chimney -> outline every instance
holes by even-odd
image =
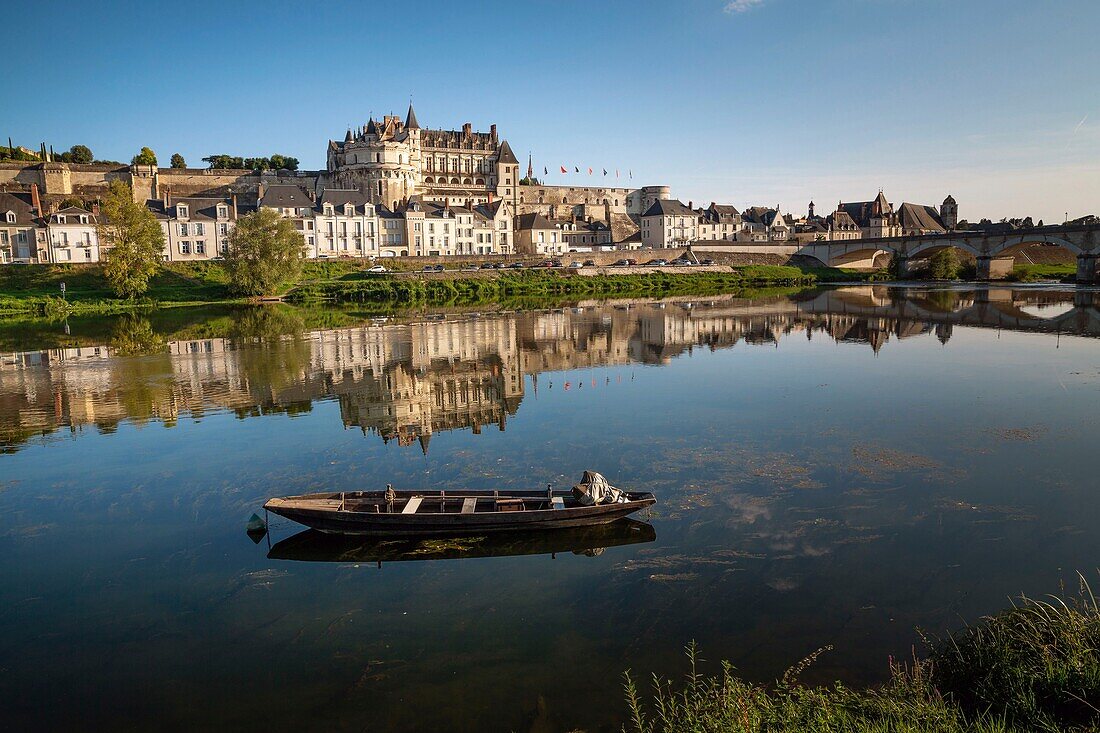
[[[490,135],[494,141],[497,136],[497,124],[490,124]]]
[[[469,138],[472,134],[472,123],[468,122],[463,124],[463,133],[465,137]]]
[[[170,191],[170,187],[165,185],[163,196],[163,205],[166,211],[169,207]]]
[[[492,204],[493,202],[493,198],[494,194],[491,190],[488,193],[488,204]]]
[[[259,206],[262,201],[265,191],[265,186],[262,181],[258,184],[257,193],[257,205]]]
[[[31,183],[31,192],[32,204],[36,211],[38,216],[45,216],[45,213],[42,207],[37,183]]]
[[[231,206],[233,219],[236,220],[238,217],[238,209],[237,192],[231,192]]]
[[[689,199],[688,207],[689,209],[694,211],[693,201],[690,201]]]
[[[715,206],[716,205],[714,201],[713,200],[710,204],[711,209],[713,209]]]
[[[100,207],[98,202],[94,202],[91,207],[91,212],[93,216],[98,217],[100,214]]]

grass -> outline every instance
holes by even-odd
[[[492,276],[457,274],[449,278],[424,278],[368,275],[369,261],[308,261],[297,281],[285,283],[281,291],[297,302],[325,301],[388,304],[392,306],[426,305],[483,304],[518,298],[576,296],[580,297],[651,296],[679,294],[711,294],[752,286],[804,286],[820,281],[868,280],[868,274],[835,269],[761,265],[740,267],[731,272],[669,272],[641,275],[568,276],[560,272],[506,271]],[[115,299],[100,266],[60,265],[25,265],[0,268],[0,315],[24,314],[60,318],[75,315],[108,315],[175,306],[244,302],[230,292],[227,274],[221,262],[169,263],[154,277],[144,298],[133,300]],[[60,286],[67,285],[63,299]]]
[[[1100,729],[1100,607],[1082,576],[1077,595],[1068,600],[1058,597],[1047,601],[1024,598],[1011,608],[944,638],[927,639],[928,655],[907,665],[892,664],[890,678],[884,685],[868,690],[853,690],[840,684],[812,689],[798,684],[797,678],[826,648],[815,652],[786,673],[783,678],[770,687],[740,680],[731,664],[725,662],[719,675],[707,676],[698,673],[698,654],[693,644],[688,650],[689,672],[680,686],[654,676],[651,692],[645,700],[629,672],[624,686],[631,719],[625,730],[635,733],[685,733],[705,730],[715,733],[815,732],[952,733],[966,731],[1094,731]]]
[[[732,272],[664,272],[642,275],[601,274],[590,277],[543,271],[515,271],[487,277],[417,278],[363,275],[303,284],[291,291],[289,298],[299,302],[321,301],[440,305],[496,303],[518,298],[575,297],[651,297],[680,294],[708,295],[754,286],[802,286],[815,284],[817,276],[796,266],[745,266]]]
[[[1076,263],[1069,264],[1019,264],[1015,265],[1008,279],[1017,282],[1033,282],[1043,280],[1055,280],[1062,281],[1076,279]]]

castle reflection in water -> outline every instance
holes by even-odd
[[[337,400],[344,425],[407,446],[417,443],[426,452],[433,433],[462,428],[478,433],[490,426],[503,430],[524,397],[526,375],[537,391],[539,374],[627,364],[662,364],[697,347],[729,348],[739,343],[778,346],[783,338],[820,334],[836,341],[867,345],[877,353],[888,341],[932,332],[946,344],[955,324],[1100,336],[1095,297],[1068,290],[899,291],[893,288],[861,286],[755,299],[719,296],[699,300],[627,301],[508,314],[465,314],[377,321],[353,327],[256,338],[230,337],[160,342],[153,350],[134,352],[113,344],[13,353],[0,356],[0,450],[10,451],[37,437],[61,435],[64,427],[77,434],[91,426],[110,433],[122,422],[174,424],[181,416],[199,418],[209,411],[233,411],[239,416],[308,411],[317,400]]]

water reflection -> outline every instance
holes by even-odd
[[[608,548],[654,542],[656,533],[652,525],[626,517],[605,525],[519,533],[502,533],[479,536],[421,539],[375,539],[351,535],[335,535],[313,530],[306,530],[276,543],[268,553],[269,559],[313,562],[372,563],[463,559],[568,553],[597,557]]]
[[[696,347],[775,346],[792,335],[824,336],[837,342],[867,345],[877,354],[888,342],[931,333],[946,345],[955,326],[1100,336],[1100,313],[1096,291],[1052,288],[1012,289],[910,289],[875,285],[806,291],[766,298],[715,297],[704,300],[626,301],[511,314],[458,314],[416,319],[380,319],[348,328],[309,331],[293,308],[243,309],[205,338],[157,332],[146,316],[134,315],[117,318],[103,343],[5,354],[0,362],[0,449],[10,452],[36,436],[50,436],[67,427],[75,435],[92,425],[100,432],[112,432],[120,422],[175,424],[182,415],[197,419],[211,411],[232,411],[240,417],[310,411],[317,400],[337,400],[343,424],[407,447],[416,443],[426,454],[433,433],[457,429],[505,428],[525,397],[526,381],[537,395],[540,374],[614,365],[663,364]],[[609,377],[602,383],[563,379],[557,389],[614,388]]]

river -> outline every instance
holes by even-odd
[[[1004,607],[1018,594],[1043,595],[1100,566],[1095,437],[1100,393],[1100,292],[1059,286],[1004,288],[861,286],[658,301],[609,301],[512,312],[306,313],[287,307],[163,313],[61,324],[21,323],[0,325],[0,719],[5,730],[109,730],[617,730],[623,715],[622,673],[683,675],[685,645],[695,640],[710,671],[727,658],[750,680],[771,680],[820,647],[830,646],[802,679],[872,685],[920,646],[920,630],[939,634]],[[398,545],[321,539],[278,517],[258,543],[244,533],[246,520],[270,496],[322,489],[571,487],[585,469],[599,470],[619,487],[655,492],[659,503],[636,523],[598,532],[502,543],[479,540]]]

